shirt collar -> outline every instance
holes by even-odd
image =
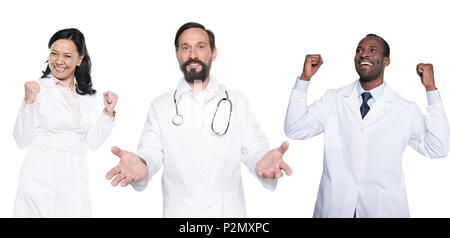
[[[59,85],[65,87],[67,86],[61,82],[62,81],[58,79],[52,75],[50,75],[53,80],[53,83],[54,81],[55,85]],[[75,77],[74,78],[74,90],[77,86],[77,81]]]
[[[200,93],[210,95],[212,96],[220,92],[220,90],[221,86],[216,77],[210,75],[210,79],[208,84],[205,89]],[[193,90],[186,81],[184,77],[182,77],[179,81],[177,87],[177,93],[179,97],[183,94],[188,93],[192,93],[193,96]]]
[[[380,85],[368,91],[364,90],[362,87],[360,82],[358,80],[357,87],[358,97],[361,97],[361,94],[364,92],[370,92],[370,95],[371,93],[373,99],[376,101],[380,98],[383,93],[385,87],[385,83],[384,82]]]

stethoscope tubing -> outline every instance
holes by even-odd
[[[221,99],[217,104],[211,124],[211,129],[216,135],[221,136],[225,135],[227,132],[229,128],[233,106],[232,102],[229,98],[229,96],[227,90],[225,90],[225,93],[226,97]],[[227,126],[224,132],[222,133],[215,131],[214,126],[214,121],[216,117],[216,115],[221,103],[225,101],[228,101],[230,104],[230,109]],[[175,107],[175,113],[176,113],[172,119],[172,121],[173,125],[178,126],[182,125],[183,123],[183,117],[179,112],[178,107],[178,103],[176,99],[176,96],[177,90],[175,90],[173,95],[173,99]]]

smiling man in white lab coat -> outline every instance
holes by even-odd
[[[314,213],[314,217],[409,217],[409,212],[404,179],[402,172],[402,154],[408,144],[418,152],[429,158],[438,158],[447,156],[449,140],[449,126],[439,94],[435,84],[432,64],[418,64],[416,70],[427,92],[428,102],[428,115],[423,115],[416,104],[403,98],[392,90],[383,78],[385,67],[390,64],[389,46],[383,38],[373,34],[369,34],[359,42],[354,60],[356,70],[360,77],[357,81],[340,89],[330,90],[319,100],[308,106],[306,100],[309,81],[323,63],[321,55],[307,55],[304,63],[303,72],[297,80],[292,91],[285,121],[285,133],[289,138],[297,140],[307,139],[324,132],[324,160],[322,176]]]
[[[271,190],[275,189],[277,179],[283,175],[282,170],[290,176],[292,169],[281,159],[288,146],[286,141],[279,148],[269,151],[267,139],[253,116],[248,102],[242,93],[227,89],[214,78],[209,75],[210,68],[217,55],[213,33],[199,23],[185,23],[178,31],[175,38],[176,55],[185,77],[179,81],[177,88],[156,98],[151,104],[136,154],[113,147],[112,152],[120,158],[119,164],[107,173],[107,179],[112,179],[112,185],[127,186],[130,182],[136,190],[141,191],[146,187],[149,179],[163,166],[163,217],[245,217],[246,213],[240,167],[241,162],[245,164],[251,172],[257,176],[265,187]]]

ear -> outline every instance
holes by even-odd
[[[390,63],[390,58],[386,57],[384,57],[384,62],[383,63],[384,67],[388,66]]]
[[[83,58],[84,60],[84,55],[81,55],[78,60],[77,65],[78,66],[80,66],[82,62]]]
[[[214,61],[218,53],[218,51],[216,47],[212,52],[211,59],[213,61]]]

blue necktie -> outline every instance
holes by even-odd
[[[371,96],[370,92],[364,92],[361,94],[363,101],[363,102],[360,108],[360,112],[363,120],[364,118],[369,111],[370,109],[369,105],[367,103],[370,98],[372,98],[372,94]]]

